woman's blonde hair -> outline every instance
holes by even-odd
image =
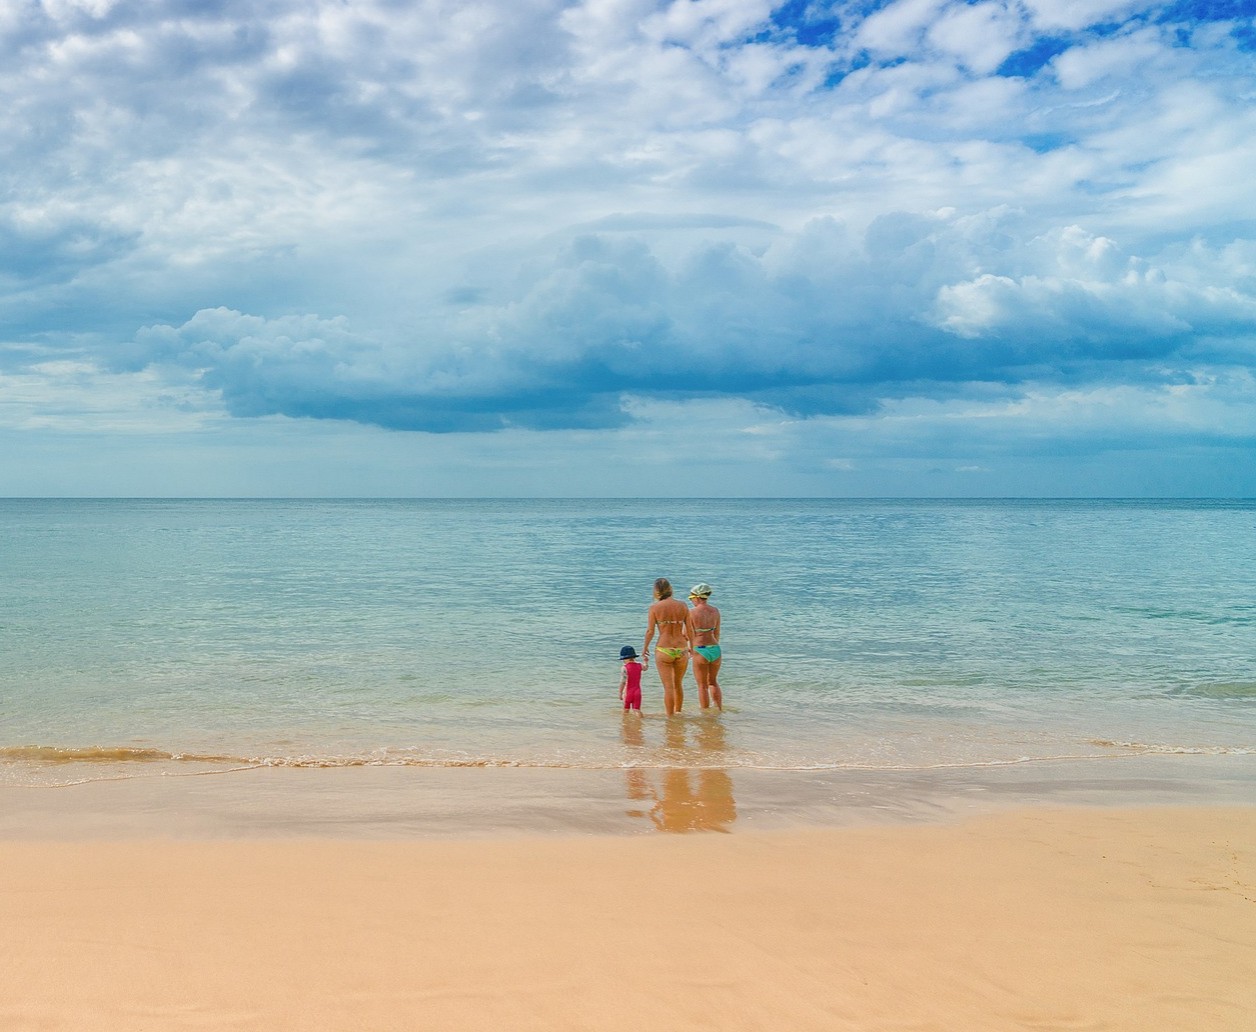
[[[665,578],[658,578],[654,583],[654,592],[658,599],[660,600],[672,597],[673,592],[670,582]]]

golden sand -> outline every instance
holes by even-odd
[[[667,836],[585,837],[462,842],[283,840],[0,843],[0,1030],[27,1030],[465,1030],[900,1030],[962,1032],[1025,1029],[1250,1032],[1256,1012],[1256,808],[1028,809],[943,825]]]

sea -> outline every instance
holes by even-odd
[[[910,772],[1052,765],[1149,756],[1252,764],[1256,749],[1256,502],[1240,500],[825,500],[821,499],[223,500],[0,499],[0,785],[66,786],[92,780],[283,767],[498,767],[629,771],[706,770]],[[617,697],[620,646],[642,644],[653,581],[667,576],[683,599],[692,583],[707,582],[722,616],[724,713],[702,712],[690,673],[682,715],[667,719],[655,670],[646,671],[643,715],[625,717]]]

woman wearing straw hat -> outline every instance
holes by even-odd
[[[706,709],[713,703],[722,712],[722,693],[717,679],[721,663],[720,632],[720,612],[708,602],[713,590],[709,584],[701,583],[694,586],[688,595],[692,608],[689,612],[689,630],[694,660],[694,675],[697,682],[700,707]]]

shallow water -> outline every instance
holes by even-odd
[[[719,500],[366,501],[0,500],[0,783],[65,784],[87,779],[256,765],[357,765],[931,770],[1118,755],[1250,755],[1256,744],[1256,502]],[[616,698],[619,646],[641,643],[651,582],[663,574],[682,590],[698,580],[713,583],[723,618],[725,715],[698,714],[692,678],[684,718],[667,721],[655,672],[646,672],[646,717],[622,719]]]

